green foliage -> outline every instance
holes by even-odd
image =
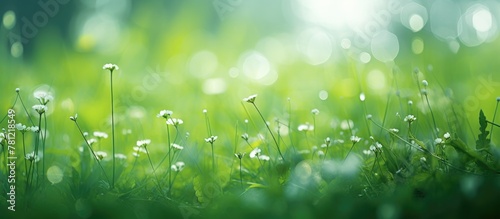
[[[487,121],[486,117],[484,114],[482,108],[479,113],[479,128],[480,132],[478,136],[478,138],[476,142],[476,149],[479,150],[489,150],[490,148],[490,143],[491,139],[488,138],[489,133],[490,132],[486,130],[488,124]]]

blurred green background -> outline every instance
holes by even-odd
[[[291,127],[279,129],[284,149],[313,150],[312,146],[320,146],[326,137],[347,142],[331,149],[329,158],[342,159],[350,144],[349,137],[356,134],[364,140],[352,151],[359,154],[371,144],[368,126],[376,138],[384,144],[392,141],[389,135],[365,121],[366,114],[373,114],[373,120],[389,128],[408,129],[403,119],[410,111],[408,101],[414,101],[411,111],[419,119],[411,126],[416,137],[428,145],[435,145],[431,114],[420,90],[424,79],[428,81],[427,94],[441,135],[447,132],[463,140],[473,149],[478,131],[478,112],[483,109],[488,119],[492,118],[500,94],[499,55],[500,2],[491,0],[471,1],[438,0],[434,1],[390,0],[194,0],[190,1],[170,0],[133,1],[129,0],[5,0],[0,3],[0,109],[4,114],[16,99],[15,89],[20,87],[20,94],[30,114],[36,115],[31,106],[37,103],[32,93],[39,90],[51,92],[55,100],[48,104],[46,155],[47,167],[57,166],[63,170],[64,182],[43,191],[65,208],[90,197],[95,205],[115,202],[114,191],[101,196],[63,187],[67,185],[95,186],[83,179],[81,185],[71,167],[79,166],[79,148],[84,140],[69,117],[78,113],[78,121],[84,132],[102,131],[110,134],[110,74],[101,67],[107,63],[115,63],[121,68],[114,73],[117,152],[128,156],[120,171],[135,165],[131,150],[139,139],[151,139],[150,154],[154,164],[158,164],[168,150],[165,121],[155,117],[161,109],[174,111],[173,117],[184,121],[177,132],[170,131],[185,148],[178,160],[186,162],[186,167],[173,186],[175,201],[199,208],[193,178],[211,169],[210,145],[204,142],[207,135],[203,110],[207,109],[213,135],[220,137],[214,145],[219,173],[231,181],[225,191],[238,187],[235,152],[251,152],[250,148],[239,136],[245,132],[250,135],[252,143],[274,159],[278,157],[269,138],[267,130],[251,105],[241,99],[257,93],[256,103],[273,130],[277,129],[275,119]],[[289,183],[273,187],[272,177],[250,178],[257,161],[248,159],[242,164],[249,169],[247,177],[248,183],[262,183],[270,189],[262,189],[252,184],[249,194],[240,197],[224,196],[214,215],[241,213],[224,209],[234,202],[245,206],[270,208],[263,200],[276,198],[277,207],[269,210],[280,216],[289,209],[311,215],[328,215],[331,206],[358,195],[353,192],[363,190],[361,181],[339,180],[322,188],[323,198],[314,197],[315,193],[293,196],[294,174],[301,175],[300,168],[291,167]],[[439,195],[457,193],[459,185],[414,179],[407,188],[388,192],[394,203],[402,203],[413,213],[448,201]],[[137,181],[121,176],[118,188],[134,188],[152,176],[149,164],[144,156],[133,175]],[[357,205],[347,202],[336,206],[342,216],[364,214],[357,206],[368,207],[371,213],[385,196],[380,194],[381,200],[364,199]],[[432,200],[418,199],[419,205],[414,208],[414,194],[423,184]],[[15,106],[17,123],[30,124],[19,101]],[[134,190],[130,199],[155,197],[154,190]],[[477,199],[495,200],[490,186],[483,189]],[[315,123],[315,132],[299,132],[296,127],[306,123]],[[110,138],[101,140],[96,149],[111,152]],[[460,205],[465,202],[455,201],[449,209],[468,210]],[[41,192],[38,201],[45,207],[45,194]],[[493,145],[500,141],[497,133],[492,136]],[[111,165],[105,161],[105,170],[110,173]],[[314,117],[310,111],[316,108],[320,113]],[[322,198],[320,205],[308,206]],[[145,199],[144,205],[156,207]],[[458,200],[472,200],[461,196]],[[27,142],[35,141],[32,135]]]
[[[364,123],[364,112],[358,95],[365,93],[368,112],[379,121],[383,118],[389,100],[388,121],[396,121],[406,114],[406,102],[412,99],[427,117],[417,84],[426,79],[429,83],[429,96],[442,130],[468,133],[462,137],[471,143],[477,130],[477,114],[482,107],[489,118],[493,115],[500,84],[498,52],[499,42],[500,3],[496,1],[411,1],[379,0],[375,1],[297,0],[282,1],[246,0],[184,1],[162,0],[142,1],[120,0],[64,0],[16,1],[10,0],[0,2],[0,13],[2,17],[0,53],[0,106],[5,111],[15,99],[15,88],[19,88],[28,105],[36,103],[31,93],[38,89],[50,91],[56,98],[49,108],[49,131],[54,134],[48,141],[55,146],[76,150],[76,131],[68,117],[77,113],[85,130],[110,132],[109,73],[101,69],[104,63],[119,64],[120,70],[114,73],[115,103],[118,120],[117,131],[132,129],[136,138],[164,139],[164,121],[154,118],[161,109],[174,110],[174,117],[184,119],[183,132],[190,132],[190,138],[202,142],[205,135],[203,108],[208,110],[215,134],[219,135],[226,148],[231,148],[235,133],[235,122],[241,129],[244,119],[250,118],[241,104],[241,99],[255,93],[259,95],[257,102],[267,119],[287,120],[289,103],[292,109],[292,128],[306,122],[312,123],[310,110],[317,107],[320,111],[317,122],[318,136],[329,136],[339,129],[340,120],[352,119],[360,135],[367,135]],[[451,105],[457,110],[460,118],[472,124],[453,128],[449,124]],[[128,152],[136,139],[118,139],[119,143],[125,145],[119,152]]]

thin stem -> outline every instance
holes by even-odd
[[[216,170],[215,172],[215,162],[214,147],[213,142],[209,143],[211,144],[212,158],[212,166],[214,174],[215,174]]]
[[[500,101],[497,101],[495,109],[494,113],[495,112],[492,119],[492,123],[496,122],[495,121],[496,116],[499,104]],[[491,126],[490,133],[490,138],[491,140],[491,136],[493,135],[493,126]]]
[[[113,162],[112,167],[113,165],[112,179],[111,188],[114,188],[115,180],[115,169],[116,165],[115,150],[115,133],[114,110],[114,102],[113,83],[113,72],[111,69],[110,74],[110,84],[111,90],[110,88],[111,98],[111,114],[112,120],[111,124],[112,132],[112,152],[113,156],[112,158]]]
[[[429,110],[430,110],[431,116],[433,122],[434,128],[434,133],[436,138],[438,135],[438,130],[435,119],[432,109],[430,105],[429,98],[428,100],[428,95],[426,94],[424,94]]]
[[[161,187],[158,177],[157,177],[155,169],[151,159],[150,156],[149,152],[146,146],[144,146],[144,147],[146,151],[146,153],[148,157],[149,162],[153,171],[153,174],[155,178],[159,191],[160,193],[161,191]]]
[[[91,152],[94,158],[97,162],[100,167],[100,168],[105,176],[109,184],[110,180],[107,175],[104,169],[100,163],[99,159],[97,159],[97,157],[94,151],[88,142],[88,141],[85,136],[78,123],[76,122],[78,121],[74,121],[78,129],[86,144],[88,148]]]
[[[267,128],[273,139],[275,143],[279,154],[283,160],[284,161],[285,161],[284,156],[283,156],[279,147],[279,145],[270,128],[262,114],[258,108],[255,103],[252,103],[255,108],[262,119]]]
[[[239,169],[240,175],[240,183],[241,187],[243,187],[242,180],[242,159],[241,158],[239,159],[240,163]]]

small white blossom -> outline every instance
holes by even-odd
[[[78,114],[73,115],[75,116],[70,116],[70,120],[72,121],[76,121],[78,117]]]
[[[185,163],[181,161],[177,162],[171,166],[171,169],[175,172],[179,172],[183,170],[185,166]]]
[[[175,118],[169,118],[166,120],[166,124],[169,125],[177,126],[181,124],[183,124],[183,120]]]
[[[375,142],[375,146],[379,149],[381,149],[383,147],[382,144],[378,143],[380,142]]]
[[[107,158],[107,153],[103,151],[96,151],[94,152],[97,159],[98,160],[103,160],[106,156]]]
[[[428,82],[426,80],[422,80],[422,83],[424,87],[427,87],[428,86]]]
[[[311,152],[311,151],[307,149],[305,149],[297,151],[297,153],[302,154],[310,154]]]
[[[249,155],[250,158],[254,158],[260,155],[261,151],[261,150],[260,148],[256,148],[252,150]]]
[[[324,158],[325,154],[324,152],[320,150],[320,151],[317,152],[318,157],[322,158],[323,156]]]
[[[412,122],[416,121],[417,118],[413,115],[408,115],[404,118],[404,122],[412,123]]]
[[[210,137],[205,139],[206,142],[209,143],[213,144],[216,140],[218,137],[219,136],[212,136]]]
[[[92,139],[87,140],[87,144],[91,146],[92,145],[96,143],[97,141],[98,140],[94,138],[90,138]]]
[[[372,119],[372,115],[370,114],[369,113],[366,117],[367,120],[371,120]]]
[[[423,164],[424,163],[427,161],[425,157],[421,157],[420,160]]]
[[[377,148],[373,145],[372,144],[369,148],[371,151],[376,152],[377,150]]]
[[[441,138],[436,138],[434,142],[435,144],[439,144],[443,143],[443,139]]]
[[[413,105],[413,101],[411,100],[409,100],[408,103],[408,105],[411,105],[409,106]]]
[[[34,150],[33,152],[26,154],[26,158],[25,156],[26,160],[27,160],[31,162],[37,162],[41,159],[35,154]]]
[[[39,104],[37,105],[35,105],[32,107],[37,113],[42,114],[46,112],[48,108],[47,107],[47,106]]]
[[[241,138],[245,140],[246,141],[248,141],[249,137],[250,136],[246,133],[245,133],[241,135]]]
[[[268,161],[270,160],[270,157],[266,155],[259,155],[258,158],[259,160]]]
[[[255,100],[257,96],[257,94],[253,94],[255,95],[252,95],[248,97],[243,99],[243,101],[250,103],[254,103]]]
[[[298,126],[298,131],[312,131],[314,130],[314,126],[308,123],[304,123],[306,124],[302,124]]]
[[[146,149],[144,147],[140,146],[134,146],[133,149],[136,153],[139,152],[143,153],[147,153]]]
[[[313,115],[317,115],[321,112],[319,110],[315,108],[316,109],[312,109],[311,112]]]
[[[30,131],[35,133],[39,131],[40,130],[38,126],[30,126],[32,127],[28,127],[27,126],[26,131]]]
[[[370,150],[363,150],[363,153],[366,155],[371,155],[372,153],[372,151]]]
[[[239,152],[239,153],[234,154],[236,158],[237,157],[238,159],[242,159],[244,157],[244,153]]]
[[[19,123],[15,125],[16,129],[22,132],[25,132],[27,128],[26,125],[24,125],[20,123]]]
[[[151,140],[149,139],[146,139],[142,140],[138,140],[136,143],[137,146],[140,147],[144,147],[148,146],[151,142]]]
[[[37,91],[32,95],[41,103],[39,104],[45,105],[52,100],[53,100],[53,96],[49,93],[44,91]]]
[[[106,139],[108,138],[108,134],[104,132],[96,131],[94,132],[93,133],[94,137],[99,138],[97,139],[102,139],[102,138]]]
[[[389,131],[391,131],[393,133],[399,133],[399,129],[393,128],[389,129]]]
[[[179,145],[174,143],[174,144],[171,145],[172,148],[178,150],[182,150],[185,148],[183,146]]]
[[[21,92],[20,91],[20,88],[16,88],[15,91],[17,93]]]
[[[157,117],[162,117],[166,119],[172,115],[173,113],[172,111],[168,110],[161,110],[159,113],[158,115],[157,113]]]
[[[444,139],[446,139],[446,140],[450,139],[451,136],[449,132],[447,132],[443,135]]]
[[[362,139],[360,137],[356,136],[351,136],[350,138],[351,142],[355,144],[356,143],[357,143]]]
[[[126,160],[127,156],[126,158],[126,155],[118,153],[119,154],[115,154],[115,158],[119,159]]]
[[[108,71],[113,72],[115,70],[119,70],[119,67],[115,64],[108,63],[104,65],[103,68],[105,70],[110,70]]]

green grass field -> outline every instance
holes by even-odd
[[[161,1],[138,2],[98,1],[94,2],[54,0],[28,4],[24,1],[0,3],[2,17],[0,53],[0,180],[0,218],[369,218],[494,218],[498,213],[495,200],[500,196],[500,133],[497,116],[500,92],[497,28],[500,6],[498,2],[455,3],[443,0],[432,3],[384,1],[342,3],[338,1],[226,1],[222,0],[193,2]]]

